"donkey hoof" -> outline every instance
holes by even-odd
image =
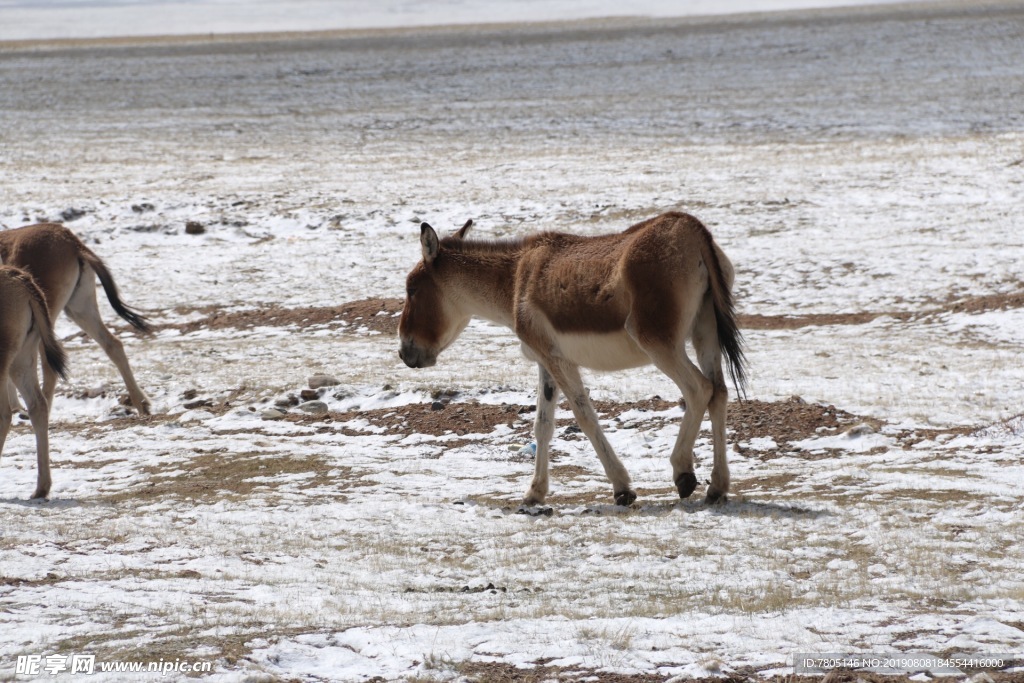
[[[693,493],[697,485],[697,480],[694,473],[690,472],[683,472],[675,481],[676,485],[681,499],[686,499]]]
[[[37,489],[33,494],[31,498],[32,500],[39,499],[46,499],[49,494],[49,489]]]
[[[725,504],[728,500],[726,492],[720,491],[709,487],[704,504]]]
[[[521,504],[524,507],[529,507],[540,506],[544,504],[546,496],[540,496],[536,494],[528,494],[523,500]]]
[[[636,493],[629,489],[614,493],[614,497],[616,505],[623,506],[625,507],[630,505],[635,501],[637,497]]]

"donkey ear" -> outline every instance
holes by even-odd
[[[436,258],[439,250],[439,240],[437,235],[433,228],[428,223],[424,222],[421,225],[421,243],[424,261],[429,264]]]
[[[457,231],[453,236],[457,239],[464,239],[469,230],[473,225],[473,220],[469,219],[462,228]]]

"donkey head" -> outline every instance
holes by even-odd
[[[436,362],[437,356],[455,340],[468,324],[470,316],[460,312],[457,305],[458,292],[453,265],[446,263],[445,252],[442,244],[433,228],[425,222],[421,224],[421,242],[423,258],[412,270],[407,277],[405,302],[399,325],[400,347],[399,356],[409,367],[418,368],[432,367]],[[462,240],[472,224],[472,219],[453,235],[454,239]]]

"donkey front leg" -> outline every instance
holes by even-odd
[[[539,364],[539,382],[534,434],[536,445],[535,473],[531,484],[523,501],[524,505],[539,505],[543,503],[549,490],[549,448],[555,425],[554,415],[559,397],[559,389],[551,375]]]
[[[596,412],[593,407],[582,381],[578,367],[563,361],[551,363],[549,371],[568,399],[573,413],[580,428],[592,444],[609,480],[612,484],[615,503],[624,506],[632,504],[636,498],[636,493],[632,490],[630,478],[624,466],[617,456],[601,430]]]

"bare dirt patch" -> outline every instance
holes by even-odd
[[[293,326],[301,329],[316,326],[366,328],[372,331],[393,335],[397,332],[398,318],[403,306],[402,299],[372,298],[328,307],[309,307],[289,308],[273,305],[248,310],[224,312],[208,307],[200,309],[178,308],[175,312],[181,315],[199,312],[206,316],[186,323],[172,323],[154,326],[154,330],[176,329],[185,335],[203,329],[211,330],[230,329],[250,329],[258,327],[272,327]]]
[[[850,313],[785,315],[742,314],[738,316],[738,324],[743,329],[766,330],[790,330],[818,326],[851,325],[859,325],[869,323],[880,317],[889,316],[905,321],[913,317],[913,314],[905,312],[896,313],[866,312]]]
[[[930,318],[951,313],[965,313],[976,314],[993,311],[1003,311],[1024,308],[1024,291],[974,296],[964,298],[936,301],[916,311],[853,312],[820,314],[778,315],[743,314],[737,316],[740,328],[760,330],[789,330],[815,326],[858,325],[866,324],[882,317],[887,317],[903,322]]]
[[[818,435],[823,429],[832,432],[872,420],[843,411],[831,405],[810,404],[797,396],[784,401],[738,400],[730,402],[728,407],[727,427],[732,440],[743,441],[759,437],[771,437],[778,443],[802,440]],[[633,402],[596,402],[595,407],[603,417],[609,418],[630,410],[662,412],[682,403],[668,401],[657,397]]]
[[[186,464],[176,461],[165,466],[148,467],[143,470],[148,477],[145,486],[115,493],[107,497],[114,502],[129,501],[143,502],[170,497],[196,502],[209,503],[228,498],[247,498],[259,489],[274,489],[289,477],[298,490],[331,486],[335,491],[350,487],[355,478],[351,476],[351,469],[331,464],[316,456],[307,456],[300,458],[255,452],[233,453],[222,447],[210,452],[198,448]]]
[[[529,437],[532,433],[535,406],[518,404],[491,404],[470,400],[446,403],[438,402],[411,404],[396,408],[334,412],[324,416],[289,413],[284,419],[299,424],[362,421],[396,435],[425,434],[434,436],[480,434],[490,434],[498,425],[505,424],[518,435]],[[806,439],[826,431],[833,433],[857,424],[882,424],[877,421],[852,414],[830,405],[810,404],[797,397],[782,401],[743,400],[729,403],[728,424],[730,440],[745,441],[757,437],[770,437],[779,443]],[[655,397],[636,401],[594,401],[595,409],[604,420],[613,419],[627,412],[651,413],[651,423],[677,423],[679,418],[659,415],[682,403]],[[573,418],[558,419],[559,426],[571,430],[558,436],[573,438],[576,434]],[[560,406],[564,411],[570,408],[564,400]]]

